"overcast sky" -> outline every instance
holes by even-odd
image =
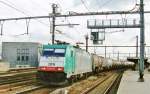
[[[12,18],[17,17],[34,16],[38,16],[47,15],[52,12],[51,11],[51,4],[54,3],[58,4],[58,11],[62,14],[67,14],[69,10],[70,11],[77,12],[83,13],[81,12],[104,11],[116,11],[123,10],[127,11],[132,9],[134,8],[136,3],[140,3],[139,2],[138,0],[0,0],[0,18]],[[10,21],[4,22],[3,31],[4,36],[1,36],[1,41],[33,41],[42,43],[46,43],[51,42],[50,25],[49,19],[40,19],[36,20],[30,20],[29,31],[30,35],[23,35],[26,31],[26,21],[24,20]],[[135,18],[139,18],[139,16],[137,15],[115,15],[111,16],[107,15],[108,16],[102,16],[80,17],[58,18],[56,20],[56,24],[65,24],[70,23],[81,24],[78,26],[74,26],[73,28],[67,27],[56,27],[56,30],[59,30],[63,32],[63,34],[56,34],[56,40],[58,39],[70,42],[70,43],[74,44],[77,42],[85,42],[84,37],[86,34],[90,34],[90,30],[89,29],[88,30],[86,25],[87,19],[111,19],[109,18],[115,19],[128,18],[130,19]],[[106,34],[106,39],[103,44],[104,45],[135,45],[136,37],[134,36],[139,35],[139,29],[125,29],[125,32],[111,33]],[[150,23],[150,19],[149,14],[145,14],[145,32],[146,38],[145,40],[147,45],[150,45]],[[129,52],[134,53],[135,49],[121,48],[109,48],[107,53],[117,52],[119,51],[123,53],[127,53]],[[144,2],[145,6],[145,10],[149,10],[150,8],[150,0],[145,0]],[[99,54],[103,54],[105,49],[101,48],[96,48],[96,52]],[[106,32],[117,31],[115,30],[119,31],[123,29],[121,29],[106,29]],[[91,52],[93,52],[93,49],[90,49]],[[90,45],[92,45],[91,41],[90,40]],[[148,51],[148,49],[145,50]]]

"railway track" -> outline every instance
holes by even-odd
[[[14,72],[7,73],[1,74],[0,72],[0,94],[43,94],[42,92],[48,92],[44,94],[50,94],[48,93],[51,92],[57,89],[58,88],[50,87],[49,87],[42,85],[38,82],[37,83],[36,76],[36,71],[35,69],[31,70],[33,69],[28,70],[30,69],[26,70],[21,71],[23,70],[20,71],[19,69],[20,72],[15,72],[18,70],[14,70]]]
[[[123,73],[119,73],[121,74],[118,74],[117,78],[113,81],[112,81],[108,87],[105,91],[104,94],[116,94],[121,80]]]
[[[36,70],[28,69],[29,70],[24,70],[18,73],[17,72],[13,72],[6,74],[8,73],[2,74],[0,76],[0,94],[14,94],[12,93],[8,93],[19,89],[20,89],[24,87],[30,86],[37,83],[36,80]]]
[[[30,93],[37,90],[44,88],[44,86],[39,86],[41,85],[37,86],[32,86],[29,88],[25,89],[21,91],[17,91],[17,93],[15,94],[25,94]]]
[[[7,78],[7,76],[3,78],[0,78],[0,94],[2,93],[3,94],[49,94],[54,91],[59,89],[63,87],[51,87],[42,85],[36,81],[36,77],[31,74],[25,74],[24,76],[22,75],[18,76],[17,74],[16,78],[14,75],[14,79],[12,76],[11,79],[12,77],[11,81],[9,77],[8,76],[9,80],[5,78]],[[66,94],[97,94],[97,92],[99,92],[98,94],[113,94],[115,93],[111,93],[116,91],[116,87],[119,86],[115,83],[119,83],[119,80],[121,77],[122,72],[110,72],[106,73],[100,73],[99,78],[94,81],[89,85],[91,87],[88,87],[84,88],[77,92],[75,91]],[[77,85],[79,86],[77,87],[84,87],[83,83],[82,82],[84,81],[80,80],[82,81],[76,82],[81,84],[81,86]],[[75,89],[77,86],[74,86]],[[65,86],[64,88],[66,88]]]
[[[0,72],[0,75],[3,75],[14,74],[17,73],[15,74],[19,73],[31,71],[36,71],[38,69],[36,68],[19,68],[17,69],[16,67],[15,69],[11,69],[8,71],[4,72]]]
[[[35,69],[28,69],[24,70],[26,69],[22,70],[18,69],[17,71],[17,69],[14,71],[10,71],[2,73],[0,73],[0,77],[13,76],[14,75],[25,74],[31,72],[29,73],[36,72],[38,70],[34,68]]]
[[[9,84],[18,82],[25,81],[32,79],[35,79],[36,77],[36,72],[32,72],[30,73],[25,73],[12,75],[2,76],[0,76],[0,85]]]
[[[116,94],[117,88],[117,87],[119,84],[120,80],[122,76],[122,72],[117,73],[119,72],[113,74],[109,76],[108,76],[103,79],[100,80],[89,88],[83,91],[81,94]]]
[[[122,72],[115,71],[111,71],[109,72],[105,72],[97,74],[99,75],[92,76],[86,79],[73,84],[74,85],[70,86],[69,87],[64,89],[63,91],[67,91],[67,94],[115,94],[117,93],[113,93],[111,92],[116,92],[117,89],[116,89],[119,84],[121,78],[122,76]],[[116,84],[117,82],[118,84]]]
[[[42,85],[33,85],[29,87],[25,87],[27,88],[16,92],[16,94],[48,94],[53,91],[57,89],[58,88],[52,87],[50,87]],[[47,93],[44,93],[45,92]]]
[[[33,92],[37,90],[40,90],[46,88],[46,86],[42,85],[38,82],[37,81],[36,79],[27,79],[29,80],[21,81],[19,83],[19,81],[15,83],[11,83],[2,85],[0,85],[0,94],[25,94],[30,93],[33,94],[30,92]],[[36,92],[35,94],[37,94]]]
[[[14,91],[15,90],[26,86],[31,85],[34,83],[36,83],[36,81],[34,80],[27,80],[29,81],[24,81],[11,84],[1,85],[0,88],[0,93],[6,93],[10,91]]]

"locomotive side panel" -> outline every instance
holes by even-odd
[[[72,77],[70,76],[74,75],[75,67],[75,52],[73,47],[71,46],[69,47],[67,47],[66,52],[65,59],[66,57],[64,67],[64,71],[67,75],[67,78]]]
[[[83,73],[92,72],[92,64],[90,56],[90,54],[83,50],[79,49],[75,49],[75,72],[74,70],[75,73],[73,74],[79,74]]]

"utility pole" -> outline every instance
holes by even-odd
[[[56,11],[57,5],[56,4],[52,4],[52,44],[54,44],[55,38],[55,21]]]
[[[88,52],[88,39],[89,39],[88,35],[85,35],[86,43],[86,52]]]
[[[139,80],[140,82],[144,82],[144,77],[143,79],[144,73],[144,57],[145,47],[144,49],[145,43],[145,39],[144,26],[144,3],[143,5],[144,0],[140,0],[140,21],[141,25],[140,32],[140,56],[139,69],[139,77],[140,75]]]
[[[138,59],[138,34],[136,37],[136,56]]]

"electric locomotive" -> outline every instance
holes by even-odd
[[[82,49],[75,47],[71,45],[61,44],[55,44],[53,45],[43,45],[42,52],[39,64],[37,75],[37,79],[41,81],[41,82],[46,84],[46,83],[54,85],[57,84],[63,84],[69,81],[75,80],[87,75],[87,74],[92,72],[92,68],[91,57],[89,53]]]

